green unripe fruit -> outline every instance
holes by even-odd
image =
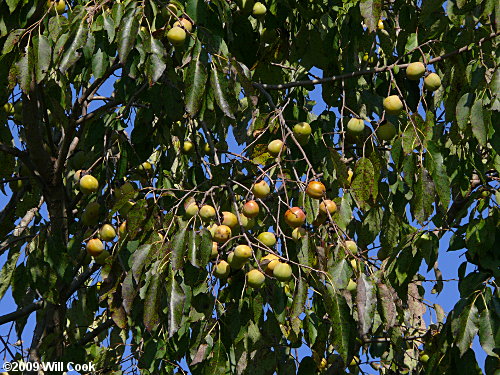
[[[268,232],[262,232],[264,233],[260,233],[257,238],[260,242],[269,247],[271,247],[275,245],[277,241],[275,236],[274,233]]]
[[[309,138],[312,132],[312,129],[309,123],[306,122],[302,122],[297,124],[293,127],[293,132],[294,136],[299,143],[299,144],[303,145],[308,143]]]
[[[5,103],[3,107],[4,112],[5,112],[9,115],[13,115],[15,112],[15,108],[13,104],[9,102],[7,103]]]
[[[252,11],[252,15],[255,17],[260,17],[265,15],[267,11],[267,9],[265,5],[260,2],[256,2],[253,7]]]
[[[212,248],[211,252],[210,259],[216,259],[218,255],[218,243],[214,241],[212,244]]]
[[[418,80],[424,75],[425,71],[425,65],[421,62],[413,62],[415,63],[410,63],[406,70],[406,74],[408,79],[411,80]]]
[[[180,18],[180,22],[178,21],[177,21],[172,25],[175,27],[182,27],[189,32],[192,32],[192,24],[188,19],[184,18]]]
[[[182,46],[184,43],[186,38],[186,34],[185,30],[180,27],[176,26],[173,26],[167,33],[167,38],[171,44],[177,47]]]
[[[227,260],[228,263],[232,269],[237,270],[241,269],[247,261],[247,259],[243,259],[235,257],[234,252],[230,252],[228,255]]]
[[[424,86],[426,90],[431,91],[436,91],[441,85],[441,80],[439,76],[435,73],[430,73],[429,75],[424,78]]]
[[[86,246],[86,250],[88,254],[94,257],[96,257],[100,255],[104,250],[104,244],[98,239],[92,239],[87,242]]]
[[[121,237],[125,236],[125,235],[127,231],[127,226],[126,221],[125,221],[121,223],[119,227],[119,236]]]
[[[214,267],[214,273],[213,271],[214,276],[215,276],[220,279],[224,279],[227,278],[231,270],[230,266],[229,265],[226,261],[222,260]]]
[[[194,149],[194,146],[192,142],[188,141],[184,141],[182,146],[182,150],[181,151],[186,154],[187,154],[191,153]]]
[[[397,115],[401,112],[403,108],[403,104],[399,97],[396,95],[391,95],[383,100],[383,106],[387,114],[392,115]]]
[[[228,226],[224,225],[219,225],[215,230],[213,238],[216,242],[223,243],[228,241],[232,234],[231,230]]]
[[[268,153],[275,157],[279,155],[281,150],[284,150],[281,152],[284,152],[286,148],[282,140],[277,139],[272,141],[268,144]]]
[[[386,124],[380,125],[376,131],[377,137],[382,141],[389,141],[394,138],[397,132],[396,127],[391,122],[387,122]]]
[[[252,256],[253,252],[251,248],[247,245],[237,245],[234,251],[234,257],[241,260],[246,260],[250,258]]]
[[[200,208],[199,213],[200,217],[205,221],[209,221],[215,217],[216,215],[216,213],[215,208],[209,205],[204,205]]]
[[[178,10],[177,6],[175,4],[171,3],[170,2],[167,6],[167,12],[169,9],[172,13],[177,14]],[[169,13],[170,15],[170,12]]]
[[[89,194],[94,193],[98,190],[99,184],[97,179],[91,175],[86,175],[81,178],[79,182],[80,190],[83,194]]]
[[[238,219],[236,215],[231,212],[225,211],[222,212],[223,216],[223,220],[221,224],[227,226],[232,229],[238,225]]]
[[[258,198],[262,199],[266,197],[270,194],[270,187],[266,181],[263,180],[255,184],[252,188],[252,191],[255,197]]]
[[[116,236],[116,232],[114,227],[112,225],[108,224],[104,224],[101,228],[99,232],[100,238],[104,241],[109,242],[114,240]]]
[[[247,282],[250,287],[257,289],[261,287],[265,281],[265,275],[257,269],[253,269],[247,273]]]
[[[337,208],[337,206],[334,201],[330,200],[324,200],[324,201],[320,203],[319,210],[320,214],[326,216],[327,214],[328,213],[333,214],[336,212]]]
[[[362,135],[364,132],[365,127],[364,120],[362,119],[356,118],[352,118],[348,121],[347,126],[347,133],[352,136],[356,137]]]
[[[47,1],[47,5],[50,9],[50,13],[54,15],[55,14],[61,14],[65,11],[66,7],[66,4],[64,0],[55,1],[49,0]]]
[[[186,216],[190,218],[198,214],[199,209],[197,204],[194,202],[192,203],[191,203],[185,208]]]
[[[358,250],[357,245],[354,241],[352,241],[349,240],[345,242],[346,249],[351,253],[353,254],[357,254]]]
[[[292,276],[292,269],[290,265],[286,263],[282,263],[280,262],[274,267],[273,274],[273,275],[277,280],[285,282],[290,280]]]
[[[423,363],[427,363],[430,358],[428,354],[424,353],[423,352],[420,356],[420,361]]]

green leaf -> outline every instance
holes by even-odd
[[[8,34],[8,35],[3,45],[2,51],[2,55],[3,55],[7,54],[12,51],[19,41],[21,37],[24,33],[26,29],[17,29],[12,31]]]
[[[186,72],[185,83],[186,87],[185,94],[186,111],[193,117],[197,114],[201,107],[208,77],[207,71],[205,65],[201,60],[200,57],[202,50],[202,46],[200,40],[197,40],[193,49],[191,61]]]
[[[417,182],[415,186],[415,193],[412,199],[411,204],[411,210],[414,217],[418,222],[422,224],[432,214],[433,210],[433,205],[435,197],[435,193],[434,184],[430,177],[429,173],[425,168],[421,168],[418,172],[417,177]]]
[[[226,116],[232,119],[235,119],[234,113],[236,106],[235,98],[234,96],[235,94],[230,91],[228,79],[224,73],[216,66],[216,64],[212,63],[212,66],[210,78],[210,83],[217,103],[219,107]]]
[[[453,315],[451,322],[451,327],[455,342],[460,352],[461,357],[470,347],[474,338],[478,332],[479,316],[477,308],[474,303],[467,303],[470,301],[462,299],[454,308]]]
[[[144,312],[143,316],[144,324],[147,330],[150,331],[154,329],[158,326],[160,322],[159,317],[159,305],[161,296],[160,293],[161,281],[162,283],[161,275],[158,271],[158,261],[152,268],[150,273],[148,274],[149,278],[149,282],[144,304]]]
[[[104,20],[103,25],[105,30],[106,30],[108,37],[108,42],[110,43],[114,40],[115,34],[115,26],[114,22],[112,18],[106,15],[106,12],[103,12],[103,18]]]
[[[460,129],[463,130],[469,121],[472,104],[474,97],[473,93],[468,92],[461,97],[457,103],[456,108],[456,117],[457,123]]]
[[[94,54],[92,57],[92,72],[95,79],[101,78],[104,74],[108,65],[107,55],[105,54],[101,48],[99,48]]]
[[[21,0],[6,0],[6,2],[9,7],[10,14],[11,13],[13,13],[17,6],[20,1]]]
[[[179,228],[178,232],[174,235],[173,239],[169,243],[168,247],[171,252],[171,266],[173,270],[177,270],[182,268],[184,264],[184,256],[186,240],[187,235],[185,225],[184,227]]]
[[[436,190],[443,208],[447,209],[449,205],[450,201],[450,182],[447,174],[446,169],[443,158],[440,152],[437,144],[433,141],[429,140],[427,143],[426,163],[428,167],[431,176],[434,182]]]
[[[33,69],[34,59],[33,52],[30,48],[26,47],[25,52],[20,59],[17,65],[18,76],[18,80],[21,88],[25,93],[29,93],[32,80],[33,76]]]
[[[329,266],[328,272],[331,278],[331,283],[332,281],[334,287],[340,289],[344,289],[348,284],[349,280],[353,274],[352,269],[348,261],[345,258],[335,263],[330,267]]]
[[[357,287],[356,302],[358,313],[358,317],[359,333],[363,336],[369,332],[373,324],[373,319],[377,305],[376,290],[373,281],[368,278],[363,272],[357,280]]]
[[[402,140],[402,144],[403,150],[405,154],[409,154],[413,150],[419,146],[421,142],[417,131],[414,125],[410,122],[409,122],[406,127],[403,133]]]
[[[331,285],[327,283],[326,285],[319,283],[317,286],[322,294],[326,312],[328,313],[332,323],[332,335],[331,340],[332,344],[345,362],[353,354],[354,344],[356,333],[355,323],[351,315],[349,307],[344,297],[335,291]]]
[[[175,273],[175,271],[171,270],[167,283],[168,311],[168,336],[171,337],[179,330],[181,324],[184,308],[185,295],[183,290],[180,284],[182,280],[181,276]]]
[[[119,58],[121,63],[125,63],[128,56],[135,44],[138,33],[139,27],[139,23],[140,13],[135,11],[135,9],[127,14],[121,21],[120,27],[118,29],[117,41],[118,45],[117,47],[118,51]]]
[[[374,203],[378,194],[378,181],[375,181],[375,172],[371,161],[367,158],[361,157],[357,163],[354,172],[354,178],[351,187],[359,207],[363,210],[367,208],[367,206]]]
[[[65,50],[59,63],[59,69],[63,74],[80,58],[82,53],[79,51],[84,45],[87,39],[89,31],[88,29],[87,22],[83,21],[79,25],[74,36],[71,37],[72,41],[69,47]]]
[[[486,146],[487,142],[487,127],[484,120],[483,108],[483,104],[481,100],[476,100],[473,105],[471,111],[471,122],[472,132],[475,137],[478,141],[481,146]]]
[[[312,244],[308,234],[306,232],[306,235],[302,237],[299,243],[298,242],[297,256],[299,263],[307,266],[312,267],[315,257],[315,253],[314,253]],[[310,269],[305,268],[303,272],[310,273]]]
[[[380,19],[381,15],[382,4],[382,0],[361,0],[360,7],[360,12],[364,19],[365,24],[366,24],[369,31],[372,32],[377,29],[378,20]]]
[[[295,291],[293,301],[291,313],[291,318],[298,317],[304,310],[304,306],[306,302],[307,296],[307,290],[308,288],[307,283],[303,277],[299,277],[295,287]]]
[[[151,54],[148,58],[146,65],[146,74],[148,78],[149,85],[151,86],[158,81],[164,72],[166,68],[166,64],[164,60],[162,55],[158,54]]]
[[[40,83],[45,77],[49,69],[51,61],[51,47],[48,39],[44,35],[40,35],[40,36],[34,39],[33,44],[36,57],[35,70],[35,74],[37,83]]]
[[[152,248],[150,244],[144,244],[139,247],[134,251],[129,259],[129,265],[131,269],[133,277],[138,284],[141,278],[142,272],[149,258],[150,253]]]
[[[479,332],[478,330],[480,344],[487,355],[492,356],[499,356],[495,353],[495,349],[500,348],[500,333],[499,329],[498,316],[488,306],[480,313],[479,320]]]
[[[17,247],[12,247],[9,252],[8,258],[0,272],[0,300],[1,300],[10,286],[12,277],[15,271],[17,261],[21,253],[20,249]]]

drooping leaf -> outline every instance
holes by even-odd
[[[327,283],[326,285],[320,284],[318,286],[322,293],[326,311],[328,314],[332,322],[332,344],[345,362],[347,362],[347,358],[351,355],[354,348],[355,331],[355,324],[349,308],[345,299],[342,295],[336,292],[331,285]]]
[[[304,307],[307,297],[307,282],[303,277],[299,277],[295,287],[295,291],[292,306],[291,317],[298,317],[304,311]]]
[[[212,63],[212,67],[210,77],[210,84],[214,94],[217,103],[219,107],[226,116],[234,120],[234,113],[236,106],[234,94],[230,92],[229,87],[228,77],[224,74],[216,64]]]
[[[377,304],[376,291],[374,283],[365,274],[361,273],[357,280],[357,286],[356,303],[358,311],[358,330],[361,336],[366,335],[370,330],[373,324],[373,319]]]
[[[373,204],[378,194],[378,181],[375,181],[375,174],[372,162],[368,158],[362,157],[357,162],[354,172],[354,178],[351,185],[351,188],[354,193],[357,202],[361,209],[365,210],[369,205]]]
[[[427,151],[426,160],[429,171],[432,178],[433,179],[437,194],[444,209],[448,208],[450,200],[450,183],[445,166],[443,158],[440,152],[437,144],[433,141],[428,141],[427,146]]]
[[[372,32],[376,30],[379,19],[381,18],[382,0],[361,0],[360,5],[360,11],[366,25],[369,31]]]
[[[134,9],[130,11],[122,18],[117,37],[118,46],[117,46],[120,62],[125,63],[128,56],[135,44],[138,33],[139,27],[139,23],[140,13]]]
[[[35,70],[36,82],[39,83],[44,79],[49,69],[52,57],[51,54],[52,50],[48,38],[43,35],[41,35],[34,39],[34,46],[36,57]]]
[[[487,140],[487,128],[484,119],[483,109],[484,105],[482,100],[476,100],[472,106],[471,111],[471,122],[472,132],[475,137],[478,141],[481,146],[486,146]]]
[[[201,59],[202,46],[200,41],[198,39],[193,49],[191,61],[187,69],[185,80],[186,88],[185,95],[186,111],[192,116],[196,115],[201,107],[208,77],[207,71],[205,65]]]
[[[76,63],[81,56],[82,53],[79,51],[84,45],[86,41],[89,34],[88,26],[86,22],[81,22],[78,27],[75,33],[71,38],[71,42],[67,49],[66,48],[64,52],[58,65],[59,69],[61,73],[65,73],[72,65]]]
[[[477,308],[473,301],[461,299],[454,309],[451,323],[451,327],[456,344],[460,351],[460,355],[462,355],[470,348],[471,344],[479,329],[479,316]]]
[[[180,284],[182,280],[181,276],[172,270],[169,275],[167,282],[168,311],[168,336],[171,337],[177,332],[180,327],[183,315],[184,308],[185,296],[184,292]]]
[[[168,247],[171,253],[171,266],[173,270],[181,269],[184,264],[184,259],[186,243],[187,232],[186,231],[186,227],[181,227],[178,231],[174,236]]]
[[[425,168],[421,168],[418,172],[417,177],[417,182],[415,186],[415,191],[411,206],[412,212],[415,218],[419,223],[423,223],[433,212],[433,205],[435,197],[435,193],[434,184],[428,172]]]
[[[148,331],[155,329],[160,323],[159,316],[159,306],[161,295],[161,285],[163,280],[161,280],[161,275],[158,271],[158,261],[152,268],[148,276],[149,280],[147,281],[149,282],[144,304],[144,317],[143,315],[144,324]]]

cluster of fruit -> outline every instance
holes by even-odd
[[[224,244],[232,238],[233,231],[239,229],[240,224],[245,230],[252,229],[255,223],[254,219],[259,215],[260,210],[259,203],[252,199],[244,203],[238,216],[231,212],[226,211],[222,212],[220,223],[207,226],[212,235],[213,242],[211,259],[216,261],[213,271],[214,276],[221,279],[226,279],[232,270],[240,270],[255,255],[250,245],[242,244],[236,245],[234,249],[225,256],[219,253],[219,244]],[[268,254],[261,258],[257,267],[247,271],[247,284],[253,288],[260,288],[265,281],[266,275],[271,276],[280,281],[289,281],[292,277],[292,267],[278,253],[271,250],[277,243],[276,234],[267,231],[260,233],[257,237],[259,244],[264,245],[264,249]],[[325,199],[326,189],[325,185],[318,181],[310,181],[307,185],[305,192],[312,199],[322,200],[319,206],[319,215],[314,224],[322,223],[331,215],[335,213],[337,209],[336,203],[329,199]],[[291,207],[284,214],[284,222],[292,228],[292,239],[298,241],[306,234],[306,230],[302,226],[306,220],[306,215],[300,207]],[[200,208],[193,198],[189,198],[184,205],[186,218],[190,219],[198,215],[205,224],[215,221],[218,213],[211,205],[203,204]],[[256,199],[263,199],[271,195],[271,188],[266,181],[262,180],[253,184],[251,191]]]
[[[397,116],[402,112],[404,106],[398,95],[390,95],[383,100],[383,107],[386,114]],[[396,135],[397,131],[395,125],[388,121],[385,121],[377,127],[376,132],[378,139],[382,141],[390,141]],[[357,118],[351,118],[347,124],[347,134],[353,138],[357,138],[365,133],[365,124],[363,119]],[[412,81],[416,81],[423,77],[426,71],[425,65],[421,62],[415,62],[408,65],[406,71],[407,78]],[[436,73],[432,72],[424,78],[424,85],[425,89],[432,92],[437,90],[441,85],[441,79]]]
[[[86,244],[86,250],[89,258],[87,259],[89,263],[92,256],[96,262],[102,265],[110,255],[103,242],[110,242],[114,241],[117,235],[115,227],[109,223],[105,223],[99,229],[97,238],[90,239]],[[75,175],[75,179],[78,183],[79,189],[84,195],[89,195],[97,192],[99,188],[99,182],[95,177],[89,174],[80,177],[82,171],[78,171]],[[101,205],[96,201],[92,201],[87,204],[81,216],[81,222],[86,226],[96,226],[99,221],[99,213],[101,209]],[[129,196],[131,192],[135,192],[135,187],[129,182],[127,182],[115,191],[115,199],[120,199],[120,197],[125,195]],[[126,235],[126,221],[123,221],[118,228],[118,232],[121,238]],[[127,211],[132,207],[133,203],[129,201],[130,205],[124,204],[124,210]]]

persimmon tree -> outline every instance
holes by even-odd
[[[177,1],[149,0],[31,1],[7,0],[0,3],[0,148],[2,189],[7,203],[0,213],[1,299],[9,289],[17,308],[1,302],[0,325],[12,325],[2,340],[4,358],[34,362],[60,361],[96,364],[99,373],[288,374],[325,374],[364,373],[368,364],[382,374],[422,373],[497,373],[499,366],[499,200],[500,140],[499,3],[492,0],[355,0]],[[440,249],[463,255],[458,282],[446,287],[459,289],[460,299],[447,315],[439,304],[428,303],[425,283],[434,282],[433,293],[441,293],[444,284],[439,267]],[[477,334],[487,362],[478,364],[471,345]],[[22,341],[29,317],[36,317],[31,342]],[[320,88],[322,103],[313,101],[313,89]]]

